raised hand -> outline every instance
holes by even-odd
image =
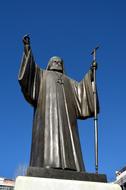
[[[30,38],[28,34],[26,34],[23,38],[23,44],[25,45],[29,45],[30,47]]]
[[[24,36],[22,42],[23,40],[24,47],[24,51],[26,56],[27,56],[30,49],[31,49],[30,44],[30,38],[28,34]]]

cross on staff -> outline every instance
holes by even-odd
[[[96,89],[96,71],[97,67],[96,56],[96,50],[100,47],[95,47],[97,48],[94,48],[91,54],[92,56],[93,54],[93,59],[92,66],[93,70],[94,86],[94,90],[93,94],[94,98],[94,133],[95,149],[95,170],[98,175],[98,118],[97,111],[98,113],[97,106],[97,96],[96,92],[97,94]]]

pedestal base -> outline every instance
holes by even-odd
[[[90,182],[82,181],[72,180],[54,179],[46,178],[28,177],[17,177],[15,185],[15,190],[121,190],[121,187],[119,185],[115,184],[102,183],[96,182]]]
[[[31,177],[35,177],[50,178],[60,179],[75,180],[84,181],[101,182],[107,182],[107,178],[106,175],[102,174],[89,173],[83,172],[79,172],[70,170],[52,169],[50,167],[50,169],[35,167],[30,167],[27,169],[27,173],[26,175]]]

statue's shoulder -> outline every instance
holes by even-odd
[[[67,79],[71,81],[71,83],[79,83],[77,81],[72,78],[68,77],[69,76],[64,75]]]
[[[78,82],[75,80],[71,78],[66,75],[64,75],[64,78],[69,81],[69,83],[73,86],[74,84],[74,86],[78,85]]]

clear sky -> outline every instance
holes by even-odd
[[[126,64],[126,0],[35,0],[24,0],[18,1],[14,0],[10,1],[4,0],[0,0],[0,67],[1,65],[0,74],[0,136],[0,176],[13,178],[19,165],[28,165],[30,156],[30,148],[32,128],[32,119],[33,111],[31,106],[25,101],[20,89],[17,78],[19,68],[23,51],[22,38],[24,34],[29,33],[31,37],[31,42],[32,48],[36,62],[40,67],[45,68],[50,57],[54,55],[60,56],[64,59],[66,74],[77,81],[81,80],[90,67],[92,60],[90,53],[95,46],[100,45],[100,48],[97,53],[98,68],[97,73],[97,83],[99,95],[101,111],[99,115],[99,173],[103,173],[107,174],[108,180],[112,182],[115,178],[115,171],[126,165],[126,155],[125,151],[126,143],[126,88],[125,82]],[[93,119],[78,122],[82,149],[85,165],[88,172],[95,172],[94,161],[94,130]]]

